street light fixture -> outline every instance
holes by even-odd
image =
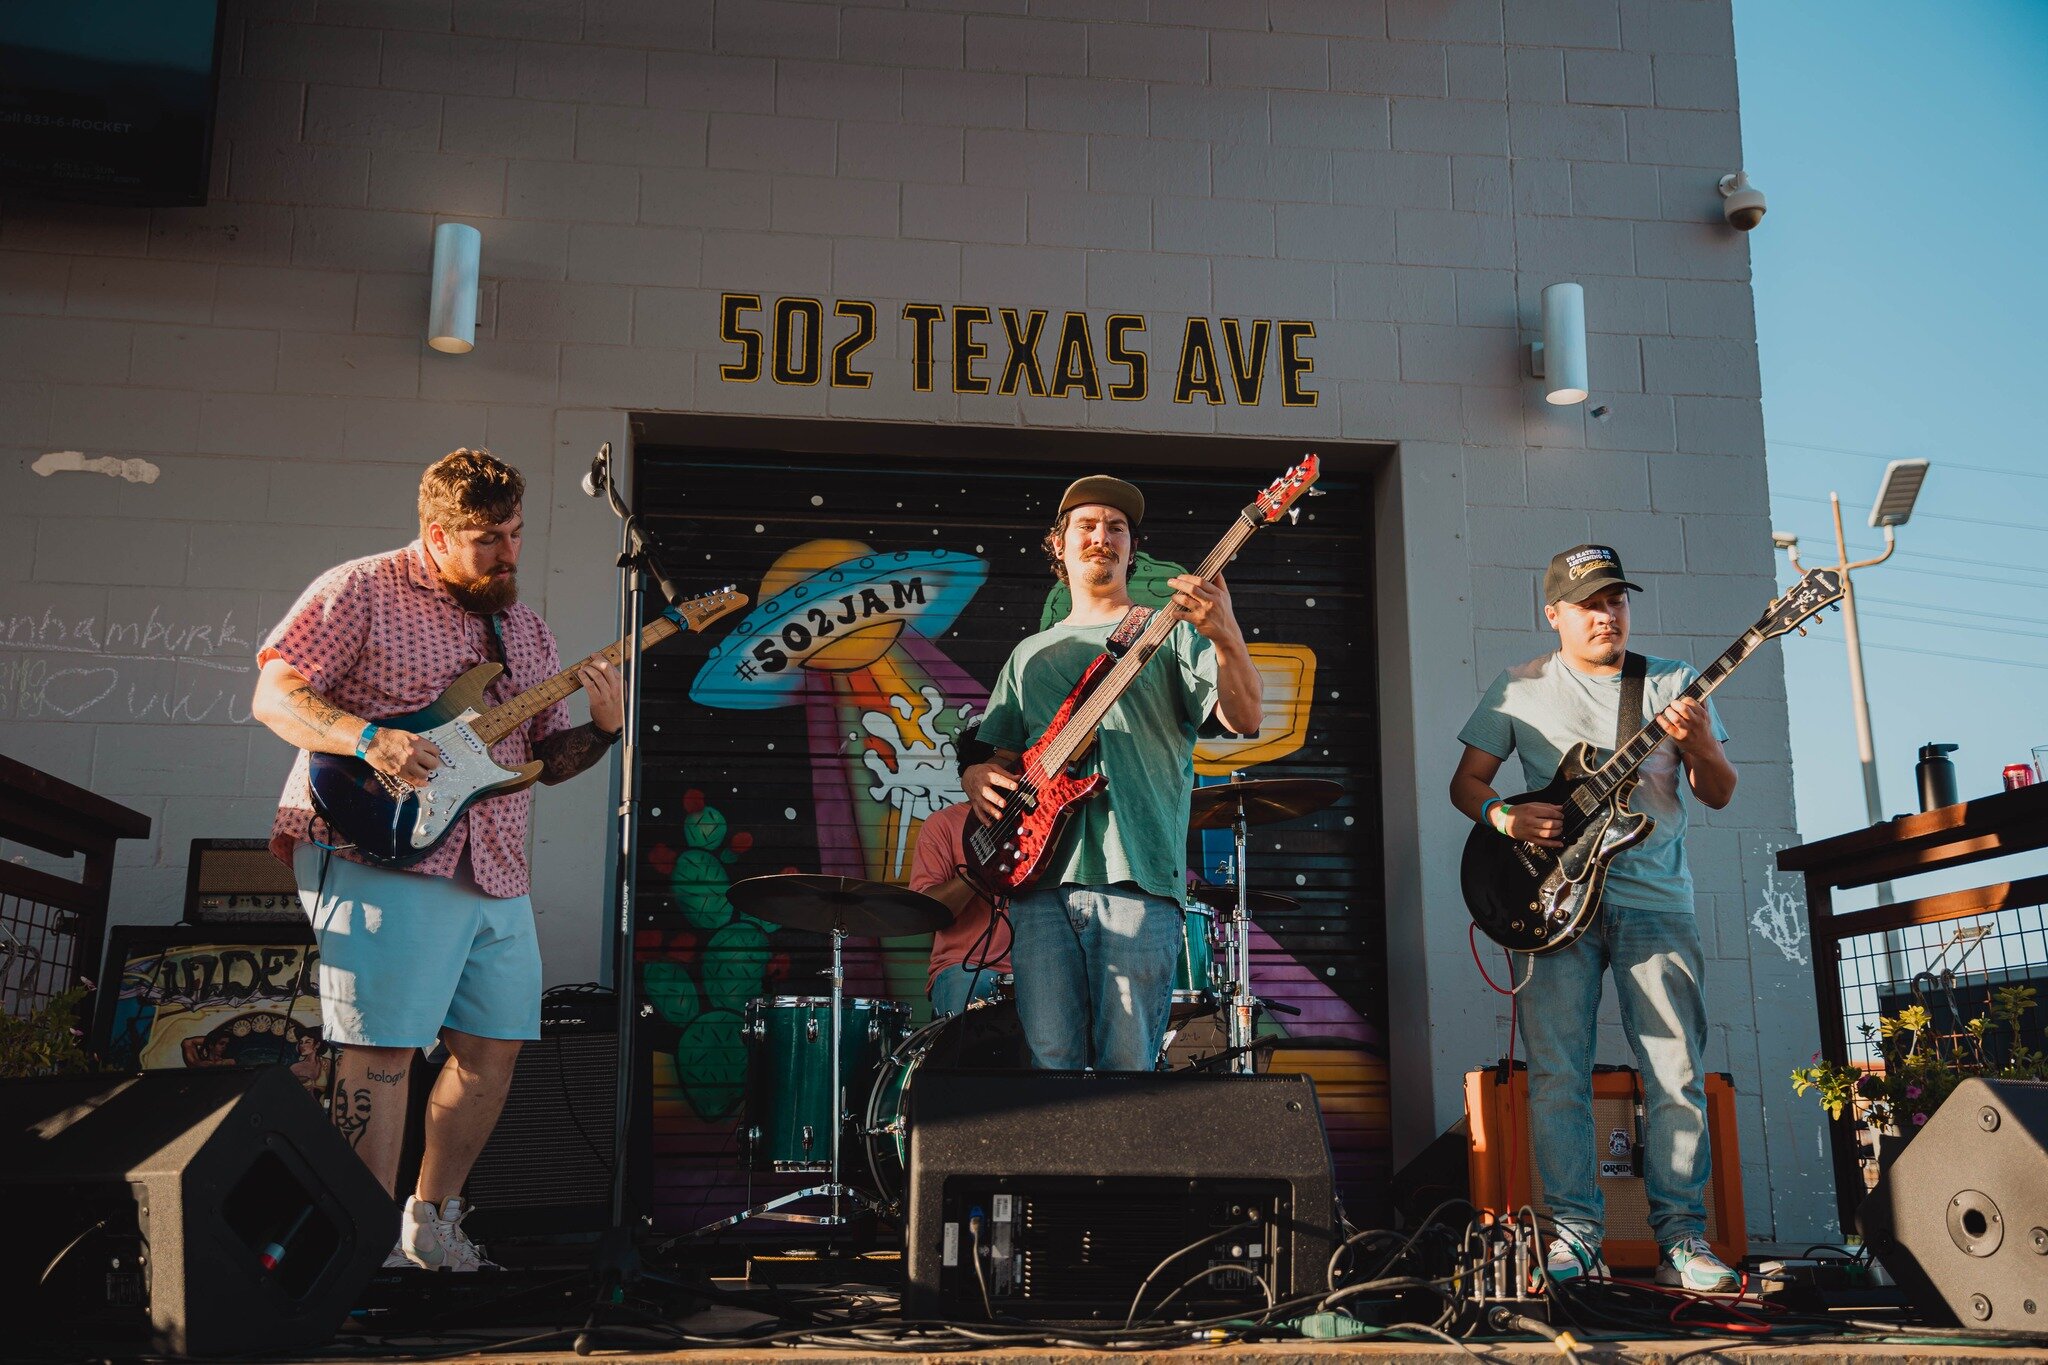
[[[1905,524],[1910,517],[1929,467],[1928,461],[1921,459],[1892,460],[1887,467],[1868,522],[1871,527],[1891,528]]]

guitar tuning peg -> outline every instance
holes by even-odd
[[[1802,625],[1796,628],[1798,633],[1802,637],[1807,636],[1807,631],[1806,626]]]
[[[1298,524],[1300,516],[1300,509],[1297,507],[1290,507],[1287,511],[1287,515],[1291,524]]]

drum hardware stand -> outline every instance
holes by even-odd
[[[712,1232],[756,1218],[815,1226],[838,1227],[848,1225],[863,1215],[883,1212],[881,1201],[842,1180],[842,1144],[844,1131],[852,1116],[847,1110],[845,1082],[841,1071],[844,985],[843,943],[848,934],[843,921],[836,921],[831,929],[832,944],[830,1008],[831,1016],[830,1073],[832,1080],[832,1139],[829,1181],[781,1195],[699,1228],[691,1236]],[[781,1211],[793,1203],[817,1196],[829,1196],[832,1202],[830,1214],[811,1215]],[[851,1212],[841,1214],[842,1199],[857,1207]]]
[[[1229,974],[1231,991],[1225,1003],[1228,1016],[1227,1037],[1231,1070],[1248,1075],[1256,1070],[1253,1050],[1255,1015],[1260,1003],[1252,991],[1249,932],[1248,817],[1244,799],[1238,795],[1232,820],[1234,878],[1238,894],[1231,926]],[[1233,785],[1244,781],[1243,771],[1232,771],[1230,781]]]

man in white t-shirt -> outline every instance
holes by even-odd
[[[1684,843],[1688,813],[1679,778],[1697,800],[1717,810],[1731,800],[1738,778],[1721,745],[1727,736],[1711,704],[1684,695],[1697,673],[1682,661],[1646,657],[1643,682],[1646,716],[1629,718],[1631,732],[1653,715],[1667,736],[1643,763],[1630,806],[1655,818],[1653,833],[1611,863],[1596,920],[1574,944],[1527,960],[1529,995],[1517,1018],[1527,1054],[1533,1147],[1557,1231],[1546,1264],[1553,1278],[1568,1279],[1597,1270],[1604,1221],[1591,1100],[1595,1037],[1604,974],[1615,979],[1624,1029],[1644,1077],[1646,1128],[1643,1170],[1652,1227],[1662,1248],[1657,1281],[1699,1292],[1734,1292],[1740,1281],[1706,1244],[1704,1194],[1711,1168],[1704,1094],[1703,964]],[[1610,749],[1616,738],[1634,585],[1611,547],[1585,543],[1554,556],[1545,578],[1545,618],[1559,633],[1559,650],[1498,675],[1458,737],[1465,747],[1450,785],[1450,799],[1462,813],[1508,838],[1560,847],[1565,814],[1553,803],[1505,801],[1492,785],[1507,756],[1520,753],[1526,790],[1548,785],[1565,751],[1579,741]]]

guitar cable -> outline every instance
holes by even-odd
[[[1519,993],[1533,981],[1534,965],[1533,958],[1528,973],[1520,984],[1509,989],[1499,986],[1487,972],[1476,948],[1476,922],[1468,925],[1468,944],[1477,970],[1487,985],[1497,993],[1510,997],[1510,1009],[1502,1081],[1505,1092],[1505,1108],[1507,1119],[1507,1157],[1504,1196],[1511,1205],[1514,1200],[1514,1180],[1520,1145],[1514,1120],[1513,1091],[1513,1068],[1518,1019]],[[1503,946],[1510,982],[1514,980],[1514,953]]]

